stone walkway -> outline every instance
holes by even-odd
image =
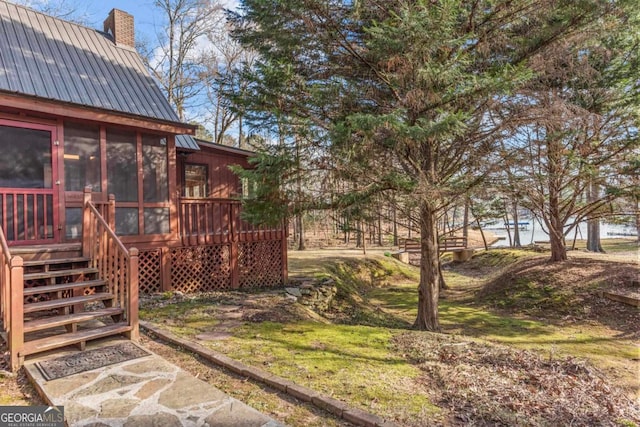
[[[214,387],[194,377],[154,354],[144,357],[49,381],[42,376],[35,363],[43,359],[61,357],[61,352],[26,361],[25,367],[28,375],[41,395],[50,405],[63,405],[68,426],[115,427],[173,426],[278,427],[282,425],[243,403],[228,396]],[[121,341],[107,340],[87,344],[87,349],[116,344]]]

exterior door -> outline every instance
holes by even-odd
[[[58,179],[56,133],[56,128],[52,126],[4,120],[0,120],[0,224],[10,245],[57,243],[59,239],[58,200]]]

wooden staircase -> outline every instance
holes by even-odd
[[[110,194],[108,202],[91,202],[91,187],[84,189],[82,244],[35,245],[10,248],[2,228],[0,226],[0,334],[8,346],[11,369],[15,371],[21,367],[26,356],[70,345],[78,344],[82,350],[87,341],[113,335],[122,334],[134,341],[139,340],[138,311],[138,250],[134,248],[127,249],[115,233],[115,199]]]
[[[24,285],[24,326],[24,346],[20,354],[21,357],[77,343],[83,349],[87,341],[112,335],[129,332],[131,328],[124,319],[124,309],[115,295],[110,292],[107,281],[98,277],[98,269],[90,267],[91,259],[82,256],[79,248],[76,253],[70,245],[59,245],[58,251],[55,247],[35,248],[12,248],[12,254],[19,254],[25,259],[23,279]]]

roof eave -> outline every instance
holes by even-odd
[[[0,90],[0,105],[17,109],[77,119],[146,129],[174,134],[182,134],[195,135],[197,125],[144,116],[72,103],[58,100],[50,99],[19,93]]]
[[[252,156],[256,154],[255,152],[238,148],[225,145],[218,144],[200,139],[195,138],[196,141],[200,146],[210,148],[229,153],[248,157]]]

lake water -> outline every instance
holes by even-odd
[[[549,235],[543,231],[542,227],[537,221],[531,220],[522,220],[519,222],[529,222],[527,229],[520,229],[520,241],[522,245],[526,245],[531,244],[537,241],[549,241]],[[628,238],[637,236],[637,230],[632,226],[604,223],[600,223],[600,234],[601,238]],[[498,221],[496,224],[484,226],[483,229],[491,232],[500,237],[505,238],[495,243],[492,247],[504,247],[509,246],[509,242],[508,233],[502,221]],[[586,223],[581,223],[577,229],[577,240],[583,240],[587,238],[587,227]],[[572,230],[566,238],[568,244],[573,241],[576,230]],[[513,227],[511,227],[511,236],[513,236]]]

